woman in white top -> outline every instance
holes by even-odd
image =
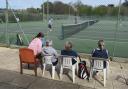
[[[42,52],[44,55],[52,55],[53,56],[51,60],[53,65],[56,66],[58,62],[58,58],[57,60],[58,56],[58,54],[56,50],[52,47],[52,40],[48,40],[46,41],[46,45],[47,46],[43,47]]]

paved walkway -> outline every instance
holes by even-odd
[[[17,72],[12,71],[8,70],[4,70],[0,69],[0,89],[93,89],[91,88],[90,88],[78,85],[79,84],[74,84],[66,82],[61,82],[56,80],[46,79],[48,78],[37,77],[25,74],[21,75]]]
[[[107,83],[106,87],[103,87],[102,73],[100,73],[97,77],[98,80],[94,79],[90,80],[89,82],[85,80],[83,80],[79,79],[76,75],[76,82],[74,85],[72,82],[72,78],[70,70],[69,72],[65,71],[64,75],[62,80],[60,80],[57,71],[55,75],[55,80],[51,79],[51,73],[48,71],[51,71],[51,69],[50,67],[48,68],[47,69],[44,76],[42,78],[42,72],[40,68],[38,68],[38,77],[35,77],[34,75],[34,71],[32,70],[24,69],[24,73],[22,76],[19,72],[20,67],[19,64],[18,49],[12,49],[8,48],[0,47],[0,89],[128,89],[128,85],[126,85],[126,80],[128,83],[128,64],[126,63],[110,62],[110,73],[108,81],[107,79]],[[87,64],[89,65],[89,63],[87,60]],[[58,72],[58,67],[57,70]]]

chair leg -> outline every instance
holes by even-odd
[[[91,66],[90,71],[90,79],[92,79],[93,73],[93,68]]]
[[[73,79],[73,83],[75,83],[75,66],[76,65],[72,66],[72,71]]]
[[[44,75],[46,64],[43,64],[43,77]]]
[[[30,68],[30,64],[28,64],[28,70]]]
[[[106,77],[108,80],[109,76],[109,62],[107,62],[107,66],[106,73]]]
[[[22,63],[20,61],[20,74],[24,74],[23,73]]]
[[[104,74],[104,88],[106,85],[106,69],[103,70]]]
[[[61,64],[60,73],[60,79],[62,79],[63,70],[63,66]]]
[[[90,79],[92,79],[93,73],[93,67],[92,64],[93,66],[91,59],[90,61]]]
[[[78,74],[78,70],[79,68],[78,63],[77,61],[76,67],[77,71],[77,76]]]
[[[37,65],[35,64],[34,68],[35,76],[37,76]]]
[[[55,75],[55,66],[52,66],[52,79],[54,79]]]

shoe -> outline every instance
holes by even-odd
[[[93,76],[97,76],[98,75],[98,71],[93,71]]]
[[[100,71],[96,71],[96,75],[98,75],[98,72]]]
[[[98,71],[93,71],[93,74],[96,75],[97,75]]]
[[[89,83],[89,77],[86,78]]]

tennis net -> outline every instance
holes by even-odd
[[[61,38],[62,40],[71,36],[79,32],[85,28],[92,25],[97,22],[99,21],[97,20],[87,20],[89,21],[85,21],[81,23],[75,24],[68,24],[62,25],[61,34]]]

